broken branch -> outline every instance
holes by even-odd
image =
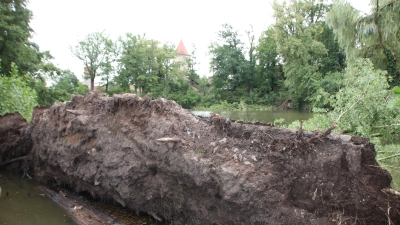
[[[396,154],[386,157],[378,159],[376,160],[379,161],[384,160],[395,157],[400,156],[400,153]]]
[[[21,157],[6,161],[7,162],[0,163],[0,167],[6,165],[17,161],[26,159],[29,155]]]

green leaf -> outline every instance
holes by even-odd
[[[396,87],[393,89],[393,93],[396,95],[394,96],[400,97],[400,87]]]

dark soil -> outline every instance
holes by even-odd
[[[99,93],[90,93],[84,96],[73,96],[71,102],[56,104],[36,115],[23,136],[29,139],[35,175],[40,181],[69,187],[78,192],[87,192],[96,198],[113,201],[139,212],[145,212],[157,219],[166,219],[175,224],[400,224],[400,199],[398,195],[382,190],[390,187],[391,175],[376,163],[374,146],[366,139],[342,135],[332,135],[330,131],[314,133],[284,129],[272,126],[238,123],[217,115],[210,118],[196,117],[174,102],[161,99],[153,100],[132,95],[116,95],[111,98]]]

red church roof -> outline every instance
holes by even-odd
[[[178,54],[181,55],[189,56],[190,55],[186,49],[184,45],[182,40],[181,39],[177,48]]]

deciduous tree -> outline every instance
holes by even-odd
[[[115,45],[111,39],[107,35],[102,32],[95,32],[89,34],[74,47],[70,47],[71,51],[76,57],[82,61],[85,68],[91,81],[90,88],[92,91],[94,87],[94,80],[96,76],[102,75],[107,68],[108,64],[107,59],[112,58],[111,54],[115,54]]]
[[[318,36],[323,32],[324,19],[327,7],[322,0],[314,1],[316,0],[292,0],[288,2],[279,3],[276,1],[273,3],[274,15],[276,22],[274,26],[278,52],[282,57],[284,74],[286,78],[285,83],[289,91],[290,96],[296,103],[309,102],[320,86],[319,80],[323,77],[319,69],[321,65],[321,58],[328,53],[326,47],[318,40]]]
[[[245,70],[247,68],[248,64],[244,54],[243,47],[243,42],[239,39],[239,35],[238,31],[234,30],[231,25],[227,24],[223,24],[223,30],[218,32],[218,42],[212,43],[209,47],[209,53],[211,56],[210,68],[211,66],[213,73],[213,85],[215,88],[214,90],[218,92],[222,95],[228,96],[230,92],[235,92],[239,88],[244,86],[246,77]],[[227,100],[225,99],[219,99],[222,100]]]

